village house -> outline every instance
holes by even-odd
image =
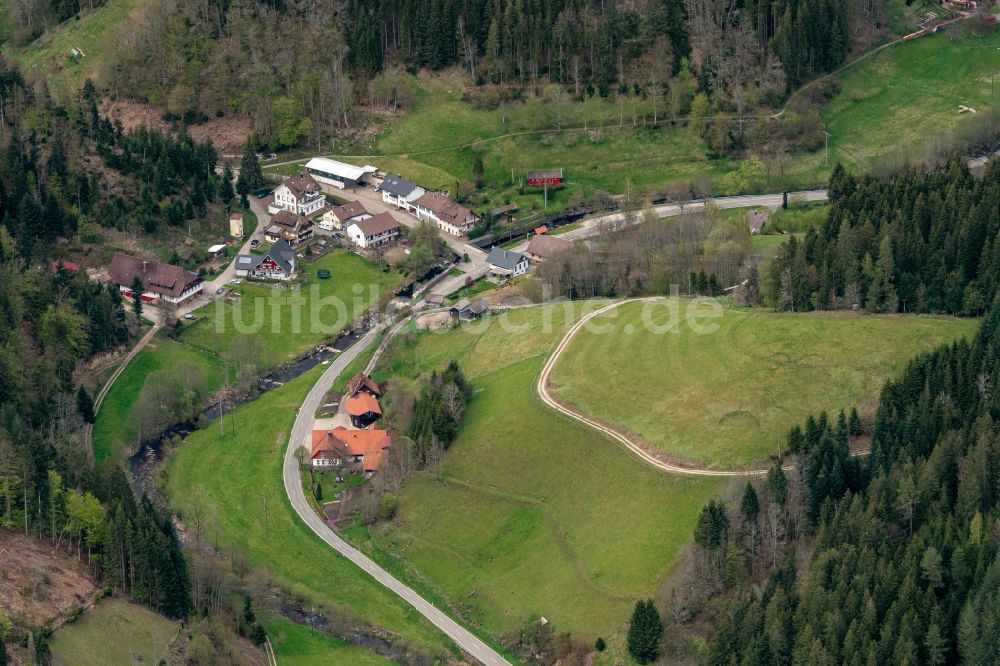
[[[526,249],[526,253],[530,259],[536,262],[541,262],[550,259],[560,253],[568,251],[572,248],[572,243],[565,239],[555,236],[543,235],[535,235],[530,240]]]
[[[341,189],[363,186],[369,177],[377,171],[376,167],[368,165],[360,167],[321,157],[317,157],[309,160],[305,166],[305,170],[318,182]]]
[[[262,255],[238,255],[235,261],[235,272],[237,276],[253,279],[279,280],[286,281],[294,278],[296,271],[296,255],[292,247],[284,240],[279,240]]]
[[[470,210],[440,193],[425,193],[413,202],[417,219],[432,221],[441,230],[455,236],[463,236],[472,228],[478,219]]]
[[[326,204],[326,199],[319,185],[310,173],[302,172],[284,180],[273,192],[274,199],[271,207],[276,211],[283,210],[298,215],[309,217],[318,213]]]
[[[490,270],[490,274],[495,277],[516,277],[522,275],[527,272],[530,263],[527,257],[521,253],[503,249],[501,246],[494,246],[491,250],[487,260]]]
[[[242,239],[244,236],[244,221],[243,214],[239,212],[230,213],[229,219],[230,229],[230,235],[234,238]]]
[[[390,439],[387,431],[381,429],[351,430],[339,426],[331,430],[313,430],[309,464],[313,470],[320,471],[362,472],[367,476],[373,475],[380,467],[390,446]]]
[[[360,201],[353,201],[346,204],[329,209],[324,212],[319,219],[317,224],[320,228],[328,231],[339,230],[345,228],[353,221],[360,221],[371,216]]]
[[[348,384],[346,396],[355,396],[363,392],[373,396],[377,398],[381,398],[383,394],[382,388],[368,376],[363,373],[359,372],[352,377]]]
[[[382,414],[380,406],[376,397],[369,393],[365,392],[360,392],[355,395],[348,397],[345,402],[345,409],[351,421],[351,424],[356,428],[367,428],[381,418]]]
[[[195,274],[180,267],[153,260],[149,260],[119,252],[114,255],[108,274],[111,281],[119,286],[121,292],[127,298],[132,298],[132,284],[137,275],[142,282],[145,291],[140,296],[141,300],[147,303],[164,302],[175,305],[180,305],[188,302],[202,293],[202,279]]]
[[[280,240],[284,240],[294,247],[302,244],[311,239],[313,235],[313,224],[308,218],[283,209],[271,217],[271,224],[265,231],[265,241],[269,243],[275,243]]]
[[[393,242],[400,236],[400,225],[387,211],[350,224],[346,229],[346,234],[349,240],[362,249],[369,249]]]
[[[414,202],[425,194],[425,189],[397,175],[388,175],[376,189],[376,192],[381,192],[384,201],[398,208],[414,214],[416,210]]]

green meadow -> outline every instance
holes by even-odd
[[[883,381],[898,374],[913,356],[974,333],[979,323],[971,319],[913,316],[875,316],[849,312],[787,313],[724,307],[719,318],[701,318],[700,325],[714,327],[711,332],[700,333],[687,323],[687,311],[707,311],[676,300],[678,316],[672,320],[665,301],[650,306],[636,301],[598,317],[572,340],[550,377],[559,399],[638,436],[645,443],[670,455],[712,469],[734,469],[777,455],[789,428],[824,410],[849,409],[856,404],[862,419],[871,422]],[[667,330],[669,321],[679,321],[675,331]],[[643,325],[649,320],[659,331]]]

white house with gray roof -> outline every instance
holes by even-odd
[[[411,213],[416,214],[416,207],[414,202],[426,193],[425,189],[397,175],[388,175],[375,190],[382,193],[383,201]]]
[[[530,265],[528,257],[518,252],[506,250],[499,246],[493,246],[487,259],[490,269],[490,274],[495,277],[516,277],[526,273]]]

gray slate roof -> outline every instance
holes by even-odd
[[[494,246],[491,250],[487,260],[490,265],[500,268],[513,271],[518,264],[528,261],[527,257],[520,253],[504,249],[499,246]]]
[[[397,175],[387,175],[376,191],[385,191],[397,197],[408,197],[418,186],[412,182],[408,181]]]
[[[292,263],[295,257],[295,252],[285,240],[280,240],[274,243],[266,253],[259,255],[239,255],[236,259],[236,268],[240,270],[254,270],[265,258],[269,257],[275,261],[286,273],[292,273]]]

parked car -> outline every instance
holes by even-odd
[[[242,280],[238,278],[237,278],[230,280],[230,284],[234,285],[238,285],[242,283]]]
[[[317,276],[322,279],[327,279],[331,277],[331,274],[329,270],[323,269],[321,269],[317,271]]]
[[[261,243],[259,239],[252,239],[250,243],[250,247],[251,249],[255,249],[259,247]]]
[[[217,289],[215,293],[218,295],[220,295],[224,293],[226,288],[222,287],[217,288]]]
[[[338,239],[338,240],[343,238],[344,237],[342,233],[340,232],[336,232],[333,234],[333,238]]]
[[[194,321],[196,319],[195,315],[191,314],[188,314],[184,315],[183,319],[190,321]]]

